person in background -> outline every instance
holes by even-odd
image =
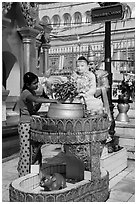
[[[36,91],[38,88],[38,76],[31,72],[27,72],[24,76],[23,81],[24,81],[24,85],[18,102],[18,107],[20,111],[20,122],[18,128],[19,135],[20,139],[20,153],[18,165],[18,169],[19,177],[23,176],[29,173],[30,173],[30,168],[31,164],[37,164],[41,165],[42,162],[41,147],[42,144],[35,142],[32,143],[32,149],[30,149],[30,120],[32,115],[37,115],[37,113],[40,108],[42,103],[58,103],[58,101],[54,99],[50,99],[36,96]],[[30,161],[30,155],[32,155],[32,161]]]

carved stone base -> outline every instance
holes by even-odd
[[[29,174],[25,176],[19,178],[12,182],[9,187],[9,197],[11,202],[104,202],[108,199],[109,195],[109,180],[108,173],[102,169],[101,174],[101,178],[94,182],[86,179],[76,183],[68,183],[67,181],[67,187],[63,189],[54,191],[44,191],[44,189],[43,188],[39,186],[39,183],[40,179],[38,174]],[[53,171],[53,166],[49,166],[47,170],[50,174],[51,170]],[[59,167],[58,169],[62,169],[60,170],[63,171],[64,167],[63,168]],[[57,167],[56,170],[57,172]]]
[[[94,180],[100,177],[100,146],[99,142],[92,142],[92,144],[73,144],[63,145],[65,146],[64,148],[67,153],[69,151],[78,158],[84,163],[85,169],[86,171],[90,171],[91,173],[91,179]]]

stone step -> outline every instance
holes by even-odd
[[[130,159],[135,160],[135,118],[133,117],[129,119],[131,120],[130,121],[126,123],[122,122],[115,121],[116,127],[115,126],[116,136],[120,137],[119,138],[119,145],[126,148],[127,152],[127,156],[129,160]]]
[[[129,139],[127,138],[134,139],[135,137],[135,128],[130,127],[132,128],[128,128],[122,127],[124,128],[120,127],[115,127],[116,134],[122,138],[124,138]]]
[[[10,114],[12,113],[7,114],[6,120],[6,124],[9,125],[17,125],[18,124],[20,119],[19,114],[15,112],[15,113]]]
[[[6,106],[7,110],[10,109],[12,109],[13,108],[15,104],[18,99],[18,97],[16,96],[8,96],[6,100]]]
[[[119,122],[115,121],[115,127],[116,135],[120,137],[120,138],[127,139],[135,140],[135,125],[134,121],[131,120],[127,123],[123,122]]]
[[[109,179],[113,178],[114,177],[122,171],[127,167],[127,153],[126,148],[123,147],[123,148],[116,152],[105,154],[107,155],[102,155],[100,160],[100,164],[101,168],[102,168],[106,169],[109,173]]]
[[[12,124],[8,125],[2,126],[2,138],[9,137],[14,135],[14,136],[18,134],[18,125],[16,124]]]
[[[8,96],[6,102],[6,125],[17,125],[19,122],[19,113],[15,111],[12,110],[15,104],[18,99],[18,97],[16,96]]]
[[[125,147],[127,151],[127,158],[133,160],[135,160],[135,138],[127,138],[123,137],[123,138],[119,136],[119,144],[121,147]]]
[[[119,137],[119,142],[120,146],[125,146],[126,147],[128,143],[128,146],[132,147],[130,148],[135,147],[135,139],[129,138],[123,138]]]
[[[135,146],[131,147],[132,146],[125,145],[125,147],[127,151],[127,153],[128,159],[133,160],[135,160]]]

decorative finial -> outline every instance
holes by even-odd
[[[89,45],[88,48],[88,56],[87,56],[89,63],[91,62],[95,62],[95,60],[96,56],[94,51],[93,50],[91,45]]]

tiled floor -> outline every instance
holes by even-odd
[[[110,196],[107,202],[135,202],[135,162],[131,160],[128,160],[128,167],[116,176],[110,180],[109,184],[110,192]],[[6,162],[2,163],[2,201],[4,202],[8,202],[9,200],[9,194],[8,187],[9,189],[9,184],[18,177],[17,169],[18,157],[16,157]],[[43,156],[44,158],[50,157],[57,154],[58,152],[57,148],[55,151],[55,146],[49,145],[42,148]]]
[[[128,160],[128,167],[123,171],[116,176],[110,180],[109,184],[110,192],[110,196],[107,202],[135,202],[135,162],[131,160]]]

